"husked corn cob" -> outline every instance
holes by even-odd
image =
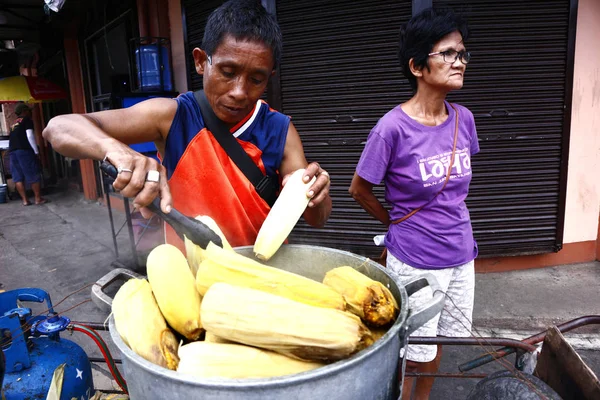
[[[174,246],[167,244],[156,246],[147,257],[147,273],[149,282],[161,312],[171,327],[189,340],[197,340],[202,331],[200,316],[200,308],[201,298],[195,287],[195,281],[184,256],[180,250]]]
[[[358,316],[368,325],[378,327],[387,325],[394,321],[398,312],[398,305],[390,290],[381,283],[370,278],[351,267],[347,266],[343,266],[331,270],[327,273],[323,281],[325,285],[329,286],[342,295],[346,301],[348,311],[352,312]]]
[[[301,360],[326,362],[343,359],[372,344],[371,333],[357,316],[340,310],[312,306],[254,289],[234,286],[226,283],[214,283],[204,297],[201,309],[202,318],[205,328],[221,338],[278,352]]]
[[[194,277],[195,277],[199,264],[205,259],[205,250],[201,247],[195,244],[190,240],[184,236],[186,254],[188,263]],[[221,230],[213,219],[207,215],[198,215],[195,219],[202,222],[215,232],[222,240],[223,248],[226,249],[231,250],[232,248]]]
[[[324,365],[320,363],[296,360],[274,352],[237,344],[231,344],[200,342],[192,342],[179,348],[180,363],[176,371],[200,377],[217,377],[241,379],[246,378],[263,378],[289,375],[314,369]]]
[[[149,284],[145,279],[130,279],[121,286],[114,298],[112,305],[112,310],[117,330],[123,340],[134,352],[152,363],[171,369],[176,370],[179,359],[177,355],[178,343],[176,338],[172,331],[168,328],[156,302]]]
[[[302,179],[305,169],[298,169],[290,176],[266,218],[258,233],[254,246],[254,250],[256,257],[262,260],[269,260],[274,253],[279,249],[294,227],[305,210],[310,200],[307,196],[308,190],[316,180],[316,176],[306,184]]]
[[[388,329],[382,328],[377,328],[375,329],[371,329],[372,334],[374,343],[380,339],[387,333]]]
[[[333,289],[321,283],[299,275],[262,264],[240,254],[220,248],[210,242],[205,252],[206,259],[200,264],[196,277],[196,288],[203,297],[213,284],[219,282],[225,282],[238,286],[247,287],[264,291],[314,306],[345,310],[345,303],[343,297]]]
[[[216,335],[211,332],[205,332],[205,335],[204,342],[213,343],[234,343],[230,341],[222,338]]]

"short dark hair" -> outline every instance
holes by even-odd
[[[14,112],[17,116],[21,116],[24,112],[29,111],[31,111],[31,108],[26,104],[22,102],[21,102],[17,104],[14,110]]]
[[[460,16],[456,14],[450,9],[442,9],[428,8],[413,17],[405,24],[401,27],[399,43],[399,57],[400,63],[403,73],[408,80],[413,90],[416,91],[417,87],[417,80],[410,70],[409,61],[414,58],[414,66],[418,68],[428,68],[428,55],[432,50],[434,45],[445,36],[453,32],[457,31],[462,35],[463,41],[468,40],[469,32],[466,21]]]
[[[238,40],[250,40],[263,42],[272,49],[274,64],[276,68],[281,61],[282,45],[282,37],[280,28],[274,16],[272,15],[264,8],[259,0],[231,0],[226,2],[211,13],[208,19],[203,38],[202,44],[202,48],[208,55],[212,55],[220,44],[226,35],[231,35]]]

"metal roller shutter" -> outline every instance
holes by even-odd
[[[211,12],[222,4],[225,0],[182,0],[182,7],[184,11],[184,22],[186,46],[186,54],[188,77],[188,88],[193,91],[202,89],[202,76],[198,75],[195,69],[194,62],[192,55],[192,50],[197,47],[201,47],[205,26],[208,18]]]
[[[384,227],[359,207],[347,192],[368,133],[382,115],[401,101],[410,97],[410,88],[406,80],[402,79],[397,60],[397,42],[400,25],[411,17],[411,1],[373,1],[318,0],[307,2],[285,0],[276,2],[277,15],[282,31],[284,43],[281,76],[282,110],[291,117],[302,139],[308,161],[318,161],[330,173],[332,181],[331,194],[333,201],[333,211],[325,229],[314,229],[302,221],[291,235],[290,242],[314,244],[342,249],[372,256],[381,251],[371,242],[374,235],[385,231]],[[376,193],[383,201],[383,187],[376,187]]]
[[[482,152],[473,159],[473,179],[467,203],[471,213],[475,235],[482,255],[504,255],[527,254],[556,251],[561,248],[566,186],[566,160],[569,126],[565,114],[571,112],[566,89],[568,69],[570,0],[525,1],[516,0],[492,2],[484,0],[434,0],[434,6],[449,6],[466,13],[472,34],[467,44],[474,57],[468,66],[463,89],[450,95],[450,99],[466,106],[474,113]]]
[[[570,7],[570,0],[514,1],[434,1],[435,6],[448,5],[467,13],[472,33],[468,46],[475,56],[466,74],[465,88],[451,95],[449,99],[469,107],[475,115],[482,151],[473,161],[474,177],[468,202],[481,255],[511,255],[550,252],[560,249],[562,241],[568,131],[565,127],[565,114],[570,112],[566,94]],[[291,115],[301,135],[309,158],[320,161],[332,173],[334,210],[325,230],[310,229],[306,224],[298,226],[292,237],[294,242],[323,244],[371,256],[378,254],[370,238],[383,229],[347,195],[347,190],[365,139],[378,118],[398,103],[408,99],[411,93],[397,66],[396,49],[398,27],[410,17],[410,2],[358,2],[324,1],[312,2],[310,8],[291,1],[278,1],[277,12],[284,36],[284,60],[281,73],[283,111]],[[376,192],[382,198],[382,187]]]

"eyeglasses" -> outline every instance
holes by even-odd
[[[471,53],[465,50],[458,52],[455,50],[447,50],[445,51],[429,53],[428,56],[441,55],[443,56],[444,62],[451,64],[455,63],[458,58],[464,65],[468,64],[471,58]]]

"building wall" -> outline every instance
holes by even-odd
[[[573,101],[569,158],[564,239],[565,243],[592,241],[597,240],[600,209],[600,180],[597,175],[600,170],[600,94],[600,53],[597,49],[600,36],[600,2],[596,0],[579,0],[573,87]]]

